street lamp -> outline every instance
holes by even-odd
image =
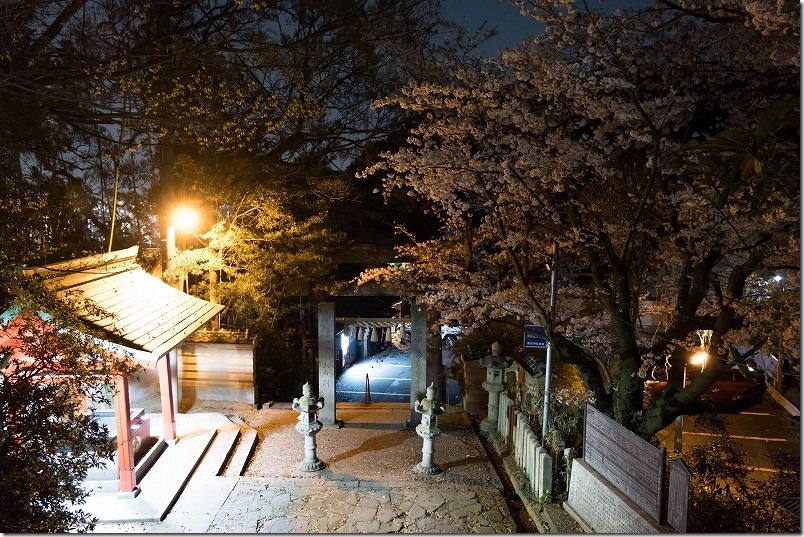
[[[676,419],[676,426],[674,442],[674,448],[677,453],[681,454],[682,450],[683,421],[684,416],[682,412]],[[708,357],[708,352],[701,350],[692,355],[689,359],[689,363],[693,365],[701,365],[701,371],[703,371]],[[682,390],[686,388],[687,380],[687,361],[684,362]]]
[[[200,219],[199,215],[196,209],[188,206],[182,206],[175,211],[173,217],[173,223],[175,227],[181,230],[189,232],[193,231],[198,227]]]
[[[175,268],[175,258],[177,253],[176,238],[176,230],[178,229],[184,232],[191,232],[197,228],[200,218],[196,209],[189,206],[181,206],[174,211],[171,221],[172,225],[167,228],[166,249],[167,262],[166,265],[168,270]],[[186,277],[182,277],[173,285],[180,290],[184,290]]]

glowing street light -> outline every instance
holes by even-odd
[[[689,358],[689,363],[693,365],[701,365],[702,372],[705,365],[706,361],[708,357],[708,353],[704,351],[698,351]]]
[[[680,455],[682,451],[682,440],[684,415],[680,414],[676,420],[676,428],[674,442],[674,448]],[[703,350],[700,350],[692,355],[688,360],[691,365],[701,365],[701,370],[702,372],[709,356],[707,352]],[[685,360],[683,372],[683,380],[682,389],[685,389],[687,384],[687,363]]]
[[[173,213],[173,226],[181,231],[190,232],[194,231],[198,226],[200,222],[200,218],[198,212],[195,208],[187,206],[181,206]]]
[[[176,238],[176,230],[178,229],[184,232],[192,232],[197,228],[200,222],[200,218],[198,212],[195,208],[188,206],[180,206],[173,212],[172,224],[167,229],[166,247],[167,269],[169,270],[175,267],[175,258],[177,253]],[[174,284],[177,289],[184,290],[185,279],[183,278]]]

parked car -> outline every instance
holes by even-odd
[[[455,344],[461,337],[461,330],[460,326],[454,326],[442,325],[441,330],[442,348],[446,350],[450,350],[454,348]]]
[[[737,413],[754,404],[761,402],[765,391],[765,384],[764,377],[760,374],[747,378],[736,365],[721,373],[713,384],[698,400],[689,410],[688,414],[695,414],[710,410],[714,410],[719,413]],[[645,382],[645,390],[648,395],[656,397],[667,387],[667,374],[659,367],[652,372],[652,379]],[[687,369],[687,385],[689,385],[699,371]],[[754,371],[750,367],[749,372]]]
[[[456,326],[442,325],[440,329],[441,333],[442,349],[451,350],[462,335],[460,326]],[[405,334],[402,343],[405,344],[409,344],[411,336],[411,329],[409,325],[405,329]]]

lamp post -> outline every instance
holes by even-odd
[[[198,212],[193,208],[186,206],[182,206],[175,211],[172,218],[172,225],[167,228],[166,249],[166,256],[167,258],[166,269],[170,270],[175,268],[175,258],[178,251],[176,243],[176,233],[177,229],[186,233],[191,232],[198,226],[199,218]],[[173,284],[174,287],[185,292],[186,275]]]
[[[676,419],[676,425],[674,443],[674,450],[680,455],[682,452],[682,440],[684,415],[682,412]],[[689,359],[689,363],[695,365],[701,365],[701,369],[703,372],[708,355],[706,351],[700,350],[702,351],[697,352]],[[682,389],[686,389],[687,379],[687,361],[685,361],[683,371],[683,380]]]

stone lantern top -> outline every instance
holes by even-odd
[[[302,397],[294,399],[291,406],[293,410],[297,411],[306,412],[319,409],[324,406],[323,399],[312,395],[311,385],[307,381],[302,388]]]
[[[426,397],[420,401],[417,401],[414,408],[416,412],[420,413],[424,416],[436,416],[445,412],[446,409],[443,403],[434,398],[436,390],[433,382],[431,385],[426,388]]]
[[[505,369],[511,365],[512,361],[511,357],[506,357],[502,356],[503,350],[503,345],[496,341],[491,346],[491,350],[492,354],[480,359],[481,364],[485,367],[489,367],[495,369]]]

